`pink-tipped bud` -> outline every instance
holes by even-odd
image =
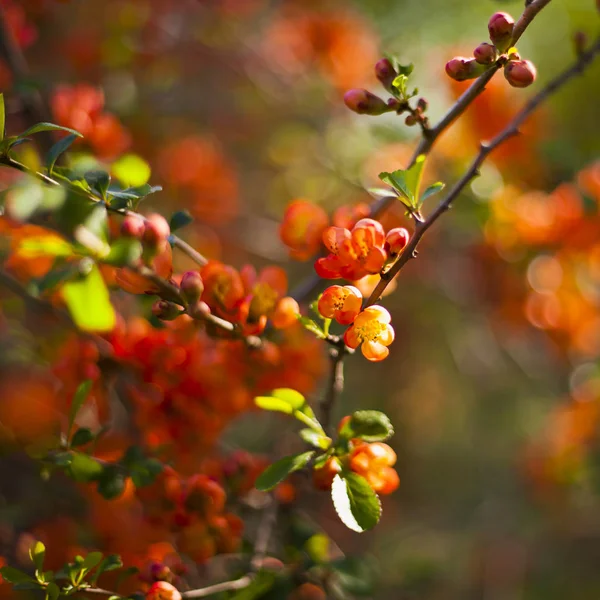
[[[145,244],[153,248],[160,248],[167,239],[170,234],[170,228],[168,223],[162,215],[154,213],[148,216],[146,220],[142,239]]]
[[[498,12],[493,14],[488,23],[488,29],[490,38],[492,42],[500,52],[503,52],[509,48],[511,41],[515,22],[512,16],[504,12]]]
[[[195,271],[188,271],[182,275],[180,286],[181,293],[189,304],[193,304],[198,301],[202,294],[204,289],[204,286],[202,278],[199,272]]]
[[[389,59],[384,58],[375,63],[375,73],[377,78],[387,90],[391,91],[393,81],[398,75]]]
[[[479,64],[488,65],[492,64],[497,58],[497,51],[495,47],[491,44],[485,42],[478,45],[473,52],[473,55],[475,59]]]
[[[177,304],[164,300],[157,300],[152,307],[152,312],[155,317],[161,320],[169,321],[173,320],[183,313],[180,308]]]
[[[536,68],[532,62],[527,60],[516,60],[514,61],[509,61],[504,68],[504,76],[511,86],[518,88],[524,88],[529,86],[535,81],[537,74]]]
[[[122,222],[120,231],[122,236],[139,239],[142,237],[145,229],[145,224],[143,218],[136,214],[130,213],[125,216]]]
[[[485,66],[478,63],[475,59],[463,57],[455,57],[446,63],[445,69],[448,76],[457,81],[463,81],[475,78],[482,74],[485,70]]]
[[[158,581],[152,585],[145,595],[145,600],[182,600],[182,595],[173,585],[165,581]]]
[[[417,109],[422,113],[427,111],[428,107],[428,101],[424,98],[419,98],[417,105]]]
[[[385,242],[385,248],[388,253],[392,255],[398,255],[406,246],[410,238],[409,232],[405,228],[400,227],[394,228],[388,231]]]
[[[349,109],[359,114],[364,114],[374,116],[380,115],[391,110],[384,100],[365,89],[352,89],[345,93],[344,98],[344,102]]]

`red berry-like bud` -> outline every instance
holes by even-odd
[[[120,231],[122,236],[140,239],[143,234],[145,229],[145,225],[144,221],[142,217],[138,215],[130,213],[126,215],[122,222]]]
[[[488,29],[490,38],[493,43],[500,52],[504,52],[510,45],[512,37],[515,20],[508,13],[502,12],[498,12],[493,14],[488,23]]]
[[[168,321],[173,320],[179,316],[182,312],[180,308],[177,304],[168,301],[162,300],[158,300],[152,307],[152,312],[155,317],[159,319]]]
[[[171,584],[165,581],[158,581],[151,586],[145,596],[146,600],[182,600],[181,593]]]
[[[201,320],[211,314],[210,306],[205,302],[200,300],[192,304],[188,308],[188,313],[193,319],[197,319]]]
[[[160,248],[170,235],[170,228],[168,223],[162,215],[154,213],[150,215],[146,220],[142,239],[144,243],[151,247]]]
[[[513,61],[509,61],[504,68],[504,76],[511,86],[519,88],[527,87],[535,81],[537,74],[536,68],[532,62],[527,60],[517,60]]]
[[[200,297],[204,289],[204,286],[202,278],[199,272],[195,271],[188,271],[182,275],[180,286],[181,293],[189,304],[195,303]]]
[[[445,69],[448,76],[457,81],[462,81],[475,78],[482,74],[485,71],[486,67],[478,63],[475,59],[463,57],[455,57],[446,64]]]
[[[417,109],[422,113],[427,111],[428,105],[428,101],[424,98],[419,98],[417,105]]]
[[[412,126],[416,124],[417,122],[417,118],[415,115],[409,114],[405,119],[405,124],[408,126]]]
[[[349,109],[359,114],[364,114],[374,116],[380,115],[391,110],[384,100],[365,89],[352,89],[345,93],[344,98],[344,102]]]
[[[473,55],[476,61],[480,64],[487,65],[492,64],[496,60],[497,56],[497,51],[495,47],[491,44],[485,42],[478,45],[473,52]]]
[[[398,75],[393,66],[390,60],[383,58],[376,63],[375,68],[375,73],[377,78],[387,90],[391,90],[393,81]]]
[[[400,253],[406,246],[410,238],[409,232],[405,228],[399,227],[390,230],[387,234],[385,242],[385,249],[389,254],[396,255]]]

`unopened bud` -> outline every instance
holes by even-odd
[[[426,112],[428,107],[428,103],[426,99],[424,98],[419,98],[418,102],[417,103],[417,108],[421,113]]]
[[[479,64],[488,65],[492,64],[496,59],[497,57],[497,51],[495,47],[491,44],[485,42],[478,45],[473,52],[473,55],[475,59]]]
[[[145,231],[145,224],[143,218],[139,215],[130,213],[125,216],[122,222],[120,231],[122,236],[140,239]]]
[[[504,68],[504,76],[511,86],[519,88],[527,87],[535,81],[537,74],[536,68],[532,62],[527,60],[516,60],[507,63]]]
[[[410,114],[406,116],[405,120],[405,124],[408,126],[412,126],[416,124],[417,122],[417,118],[415,115],[411,114]]]
[[[482,74],[486,70],[485,66],[478,63],[475,59],[462,57],[456,57],[447,62],[445,69],[448,76],[457,81],[462,81],[475,78]]]
[[[144,243],[150,247],[156,248],[160,248],[167,239],[170,234],[170,228],[168,223],[162,215],[154,213],[147,217],[142,239]]]
[[[177,304],[164,300],[158,300],[152,307],[152,312],[155,317],[161,320],[169,321],[173,320],[183,313],[180,308]]]
[[[211,312],[210,308],[206,302],[202,301],[198,301],[189,306],[187,311],[189,315],[194,319],[198,319],[200,320],[208,316]]]
[[[503,52],[509,48],[512,37],[514,25],[514,20],[512,16],[504,12],[498,12],[493,14],[488,23],[488,29],[490,38],[492,42],[500,52]]]
[[[406,246],[410,238],[410,234],[405,228],[397,227],[388,231],[385,242],[385,248],[387,252],[393,255],[399,254]]]
[[[391,91],[393,81],[398,75],[392,64],[390,60],[384,57],[375,64],[375,73],[377,78],[387,90]]]
[[[380,115],[391,110],[384,100],[365,89],[352,89],[345,93],[344,98],[344,102],[349,109],[359,114],[365,114],[373,116]]]
[[[204,289],[203,279],[198,271],[188,271],[182,275],[180,286],[181,293],[189,304],[194,304],[201,296]]]

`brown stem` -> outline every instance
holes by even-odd
[[[344,344],[340,343],[337,348],[330,348],[329,353],[331,364],[330,378],[325,398],[321,407],[321,420],[324,430],[329,433],[331,426],[332,411],[344,388],[344,359],[346,355],[346,348]]]
[[[535,95],[502,131],[488,143],[481,143],[479,152],[467,170],[442,201],[423,223],[417,223],[412,237],[400,256],[391,268],[381,279],[367,301],[365,306],[370,306],[377,302],[391,281],[404,266],[407,262],[416,257],[416,249],[425,232],[435,223],[440,216],[450,208],[452,203],[462,192],[470,182],[478,173],[480,167],[490,153],[499,146],[519,133],[518,129],[533,111],[543,102],[571,79],[582,72],[593,60],[600,51],[600,37],[587,51],[580,54],[576,62],[548,83],[539,93]]]

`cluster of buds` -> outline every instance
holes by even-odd
[[[142,242],[144,249],[144,258],[145,262],[149,262],[158,254],[163,251],[168,242],[170,234],[170,226],[164,217],[160,214],[154,213],[145,218],[135,213],[128,213],[122,221],[120,232],[122,236],[137,239]]]
[[[504,76],[511,86],[520,88],[530,86],[536,79],[536,69],[532,62],[527,60],[522,60],[515,48],[511,48],[515,22],[510,14],[503,12],[494,13],[488,23],[489,36],[492,43],[483,42],[476,47],[471,58],[463,57],[455,57],[446,63],[445,69],[448,76],[457,81],[463,81],[479,77],[493,65],[498,63],[504,65]]]
[[[313,468],[313,484],[316,489],[327,491],[331,488],[334,478],[345,469],[352,471],[365,478],[369,484],[376,493],[385,495],[390,494],[398,488],[400,481],[397,473],[393,467],[397,458],[393,449],[387,444],[380,442],[368,443],[359,439],[351,439],[349,451],[344,457],[332,456],[321,466]],[[339,423],[338,432],[340,432],[351,416],[346,416]]]
[[[386,100],[365,89],[352,89],[345,93],[344,102],[349,109],[359,114],[377,116],[389,112],[394,112],[399,115],[408,112],[405,123],[410,126],[420,123],[424,128],[428,127],[428,118],[423,114],[427,111],[428,103],[423,97],[419,99],[415,108],[411,107],[409,100],[412,95],[408,95],[404,89],[397,87],[395,83],[400,74],[389,59],[383,57],[375,65],[375,74],[385,89],[394,96]]]

